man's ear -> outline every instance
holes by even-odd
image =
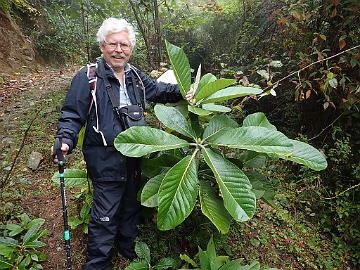
[[[103,54],[103,46],[102,43],[99,47],[100,50]]]

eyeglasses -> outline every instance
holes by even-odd
[[[121,49],[123,51],[130,51],[131,49],[131,45],[129,44],[118,42],[108,42],[104,41],[104,44],[109,48],[113,50],[115,50],[119,45]]]

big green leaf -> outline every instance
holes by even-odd
[[[224,207],[223,202],[216,194],[212,187],[207,183],[203,181],[200,181],[200,185],[199,196],[201,205],[201,209],[203,214],[210,219],[210,220],[216,227],[220,232],[224,234],[228,232],[230,227],[231,217]]]
[[[78,134],[77,145],[78,147],[82,147],[84,139],[85,133],[85,127],[82,127],[79,132]]]
[[[196,94],[201,78],[201,63],[198,68],[194,83],[191,87],[193,88],[191,89],[195,92],[193,93]]]
[[[89,215],[91,208],[91,204],[86,203],[85,205],[84,203],[80,211],[80,214],[79,214],[82,219],[84,220],[86,217],[87,216]]]
[[[234,87],[229,87],[218,91],[211,95],[206,98],[202,103],[211,103],[224,101],[239,97],[250,95],[256,95],[262,93],[262,90],[258,88],[249,87],[233,86]]]
[[[221,192],[224,202],[224,206],[233,218],[237,221],[247,221],[255,214],[256,202],[255,194],[251,191],[252,187],[246,175],[235,165],[210,149],[206,147],[202,148],[202,153],[206,162],[213,172]]]
[[[183,49],[176,46],[166,41],[165,40],[166,47],[170,62],[174,71],[182,96],[184,97],[189,89],[191,84],[191,70],[190,65],[188,59],[183,50]]]
[[[158,263],[155,265],[154,269],[157,270],[162,270],[172,268],[172,269],[176,269],[176,260],[170,257],[167,257],[160,259]]]
[[[141,203],[143,206],[150,207],[157,207],[158,205],[158,192],[162,181],[165,175],[164,174],[160,174],[148,180],[144,186],[141,193]]]
[[[22,232],[24,229],[23,227],[17,224],[10,223],[6,225],[6,229],[10,231],[8,235],[11,237],[16,235]]]
[[[79,219],[78,217],[70,216],[69,215],[68,222],[68,223],[71,229],[75,229],[76,228],[80,225],[84,223],[83,220]]]
[[[133,261],[123,270],[149,270],[150,268],[148,263],[144,260],[141,260],[137,259]]]
[[[86,171],[78,169],[65,169],[64,172],[64,176],[65,186],[68,187],[83,187],[87,185],[88,184],[87,175]],[[60,177],[58,172],[56,172],[52,177],[51,181],[52,179],[53,184],[60,185],[59,177]]]
[[[44,224],[45,220],[40,218],[38,218],[33,220],[28,224],[29,228],[28,230],[26,233],[23,238],[23,242],[26,244],[31,240],[35,240],[32,238],[36,237],[36,235],[38,232],[41,226]]]
[[[4,260],[0,259],[0,269],[11,269],[12,265],[13,267],[12,263],[8,263],[7,261],[2,261]]]
[[[199,248],[198,256],[200,261],[201,267],[201,269],[206,269],[215,270],[219,269],[222,265],[229,261],[229,260],[228,256],[217,256],[214,241],[213,242],[213,237],[211,237],[208,243],[206,252],[200,249],[202,248]]]
[[[186,254],[180,254],[179,256],[181,260],[185,261],[187,263],[193,267],[196,267],[192,269],[198,269],[200,268],[196,268],[198,267],[197,263]]]
[[[17,269],[20,270],[26,270],[26,267],[28,263],[28,256],[19,256],[18,259],[19,262],[21,257],[21,259],[22,259],[20,263],[18,264]]]
[[[197,256],[199,259],[200,265],[200,269],[212,270],[211,267],[210,263],[210,259],[205,250],[204,252],[199,246],[199,252],[198,250]]]
[[[231,111],[231,108],[224,106],[211,103],[207,103],[209,104],[203,104],[202,107],[203,109],[215,112],[222,112],[226,113]]]
[[[149,264],[150,264],[150,260],[151,258],[150,254],[150,250],[147,244],[143,242],[136,242],[135,247],[135,252],[137,255],[139,259],[143,259]]]
[[[256,168],[260,168],[266,165],[267,156],[265,154],[259,153],[252,151],[244,151],[239,157],[240,162],[241,160],[242,166],[243,167]]]
[[[179,161],[184,157],[182,156],[180,157],[175,154],[171,154],[170,151],[174,151],[175,150],[171,150],[169,151],[165,151],[163,152],[158,156],[150,159],[146,158],[141,159],[141,171],[146,177],[151,178],[157,175],[167,171]]]
[[[253,261],[253,263],[252,261],[250,265],[247,265],[243,266],[238,270],[260,270],[260,263],[257,261]]]
[[[187,156],[184,158],[168,171],[161,184],[158,195],[159,202],[157,223],[159,230],[168,230],[173,228],[185,220],[187,216],[191,213],[195,204],[197,196],[198,188],[197,167],[195,159],[195,153],[191,156]]]
[[[185,136],[192,138],[196,141],[196,136],[194,131],[191,126],[183,115],[177,109],[173,107],[169,107],[161,104],[157,104],[154,108],[155,113],[158,119],[167,127],[178,132],[179,133]]]
[[[242,127],[234,129],[227,128],[222,130],[215,135],[208,138],[207,142],[213,145],[220,146],[224,146],[232,148],[237,148],[249,150],[258,152],[267,153],[272,153],[276,154],[283,155],[289,154],[292,147],[292,143],[285,135],[280,132],[266,128],[262,127],[257,127],[251,126],[249,127]]]
[[[216,80],[216,76],[210,73],[208,73],[204,75],[200,80],[197,90],[198,91],[202,88],[209,83],[214,81]]]
[[[233,79],[217,79],[219,80],[212,81],[203,86],[195,95],[194,98],[198,101],[202,99],[206,98],[211,95],[222,89],[223,89],[235,83],[237,81]]]
[[[22,224],[26,224],[30,222],[31,220],[29,216],[25,213],[23,213],[17,217],[21,218],[20,219]]]
[[[10,237],[0,237],[0,245],[8,246],[12,247],[16,247],[18,243],[18,241],[17,240]]]
[[[120,133],[115,139],[114,144],[115,148],[123,154],[123,155],[131,157],[140,157],[154,152],[185,147],[189,145],[189,143],[175,136],[154,128],[143,126],[136,126],[130,128],[125,131]]]
[[[29,248],[35,249],[42,248],[40,247],[45,247],[46,245],[45,243],[37,240],[33,240],[35,241],[29,241],[25,244],[24,245],[25,247],[31,249]]]
[[[242,259],[240,258],[241,259],[237,259],[229,262],[224,265],[219,269],[221,270],[239,270],[241,266]]]
[[[213,260],[217,257],[216,252],[215,245],[213,239],[213,237],[211,237],[207,245],[206,255],[207,253],[207,255],[210,260]]]
[[[0,255],[4,256],[8,258],[11,258],[12,255],[16,249],[16,246],[9,246],[2,244],[0,244]],[[6,268],[1,268],[0,266],[0,269],[8,269]],[[1,260],[1,256],[0,258]]]
[[[249,129],[245,132],[233,133],[229,130],[225,132],[226,135],[220,139],[218,138],[214,140],[218,141],[225,140],[231,144],[237,140],[241,144],[249,142],[253,139],[253,143],[258,145],[252,149],[248,146],[235,146],[227,145],[228,147],[239,148],[272,154],[275,154],[285,159],[293,161],[297,163],[302,164],[314,170],[319,171],[325,169],[327,166],[327,162],[324,156],[316,149],[310,145],[296,140],[291,140],[281,133],[276,131],[276,127],[269,123],[269,122],[263,113],[257,113],[247,116],[243,123],[243,128]],[[284,146],[284,144],[291,147],[288,149],[281,149],[276,147],[276,143],[279,146]],[[229,139],[228,135],[233,136],[239,136],[236,138],[230,139],[233,142],[229,142]],[[273,149],[270,152],[269,143],[274,145]],[[270,132],[266,132],[263,128],[271,130]],[[256,128],[261,128],[257,133]],[[245,135],[248,131],[252,131],[249,134]],[[268,138],[262,138],[264,134]],[[237,129],[239,132],[242,128]],[[255,134],[261,135],[259,137]],[[260,130],[262,134],[259,134]]]
[[[216,269],[216,270],[221,268],[221,266],[227,263],[228,261],[229,263],[229,257],[227,256],[217,256],[213,261],[212,259],[210,266],[211,264],[211,269]]]
[[[274,207],[274,202],[275,192],[273,187],[270,182],[265,176],[261,174],[257,171],[246,171],[245,173],[250,181],[251,185],[252,185],[252,189],[255,194],[261,194],[261,199],[270,205]]]
[[[316,149],[310,145],[300,141],[294,140],[290,140],[291,143],[292,141],[293,146],[290,152],[291,154],[285,156],[281,156],[284,158],[306,166],[316,171],[324,170],[327,166],[327,162],[323,154],[322,154]]]
[[[203,139],[206,140],[211,136],[216,134],[224,129],[229,127],[236,128],[238,127],[238,124],[236,122],[226,115],[216,115],[209,121],[208,125],[205,130],[203,135]]]
[[[188,106],[188,110],[193,113],[200,116],[205,116],[210,115],[214,112],[206,110],[201,108],[189,105]]]
[[[249,115],[244,119],[243,123],[243,127],[254,126],[259,126],[271,129],[276,130],[276,127],[269,122],[264,113],[260,112],[256,113],[254,113]]]

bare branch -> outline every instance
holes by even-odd
[[[336,195],[332,197],[324,198],[326,200],[330,200],[335,199],[340,196],[341,196],[347,192],[360,186],[360,182],[359,184],[357,184],[353,186],[352,186]]]
[[[296,74],[298,75],[299,81],[300,79],[300,72],[314,65],[325,61],[336,57],[347,52],[355,49],[360,48],[360,45],[356,45],[358,46],[353,47],[341,52],[326,58],[325,59],[319,60],[308,65],[294,72],[293,72],[279,80],[272,84],[274,85],[278,85],[278,83]],[[274,86],[268,86],[262,91],[265,91],[273,87]]]

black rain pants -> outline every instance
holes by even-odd
[[[134,245],[134,241],[137,235],[137,226],[139,221],[140,209],[140,204],[137,198],[137,193],[139,189],[140,182],[136,174],[136,169],[132,166],[128,166],[126,181],[93,181],[93,187],[94,191],[89,228],[88,242],[86,262],[82,269],[85,270],[112,270],[112,262],[113,248],[115,243],[121,254],[121,250],[133,250]]]

